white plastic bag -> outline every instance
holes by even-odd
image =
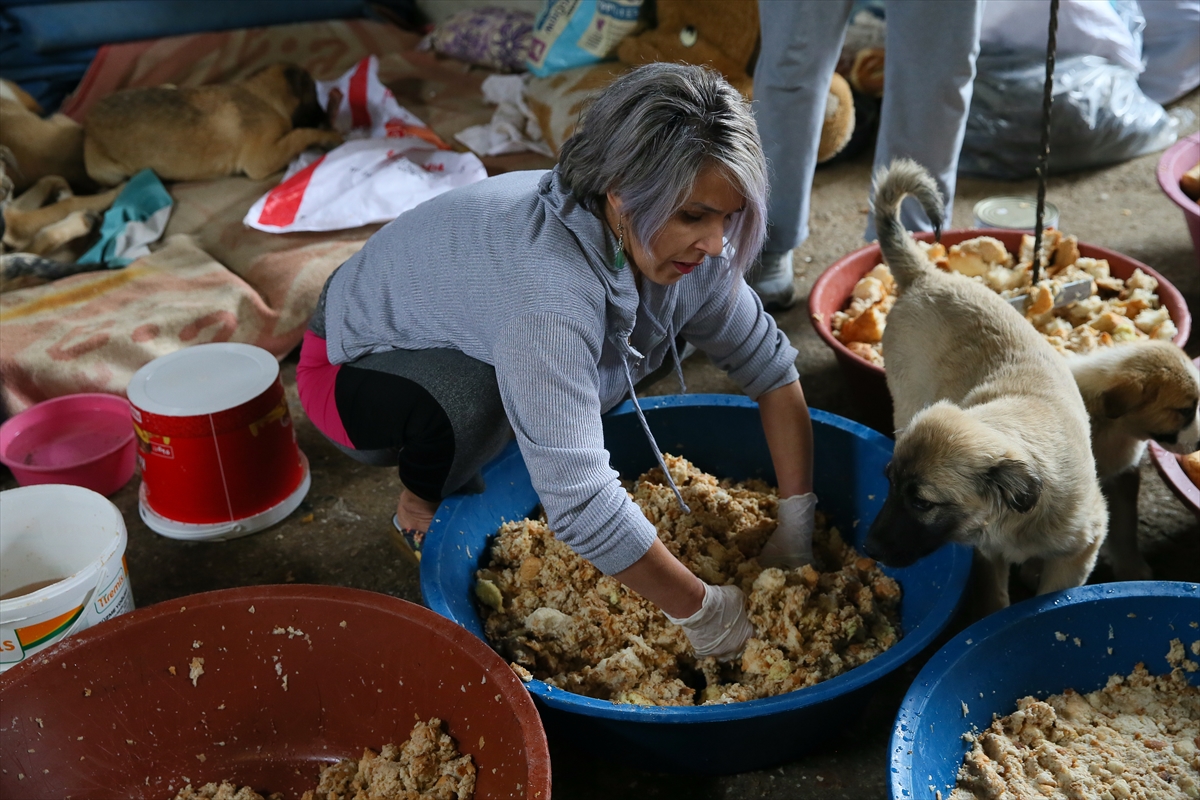
[[[369,56],[335,82],[317,82],[319,100],[330,109],[334,127],[345,134],[347,142],[327,153],[308,150],[291,163],[281,183],[257,201],[244,218],[244,224],[267,232],[322,231],[345,229],[389,220],[431,198],[450,190],[485,179],[487,170],[474,154],[455,152],[415,116],[400,106],[387,88],[378,79],[376,58]]]
[[[1143,44],[1143,54],[1146,66],[1138,81],[1147,96],[1157,102],[1165,104],[1175,101],[1200,85],[1200,0],[1150,0],[1141,6],[1146,22]]]
[[[1056,50],[1059,58],[1075,55],[1099,56],[1112,63],[1140,73],[1143,69],[1141,32],[1144,22],[1137,4],[1124,0],[1116,4],[1105,0],[1061,0],[1058,16],[1057,45]],[[982,53],[1013,52],[1027,52],[1045,58],[1048,34],[1049,3],[1026,0],[989,0],[983,4],[980,40]]]

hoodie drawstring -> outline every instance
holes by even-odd
[[[687,390],[682,371],[681,362],[677,349],[676,341],[676,337],[673,330],[673,325],[668,325],[668,334],[670,345],[671,354],[674,361],[675,372],[679,382],[681,394],[686,394]]]
[[[691,513],[690,508],[684,500],[668,469],[662,454],[651,431],[637,398],[631,372],[627,360],[623,359],[627,381],[631,398],[638,418],[670,487],[674,493],[682,510],[685,515]],[[678,361],[676,363],[678,369]]]

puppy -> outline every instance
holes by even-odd
[[[1137,546],[1139,474],[1138,467],[1150,438],[1172,452],[1184,454],[1200,449],[1200,418],[1196,412],[1200,398],[1200,374],[1182,350],[1170,342],[1149,341],[1104,348],[1067,360],[1089,414],[1093,454],[1109,510],[1109,534],[1105,550],[1118,580],[1149,580],[1152,573]]]
[[[33,185],[42,177],[56,175],[65,178],[77,192],[87,192],[95,188],[86,175],[83,158],[83,127],[64,114],[54,114],[47,118],[40,117],[41,109],[37,102],[16,84],[6,80],[0,80],[0,146],[8,148],[20,170],[10,171],[13,192],[19,194]]]
[[[85,121],[84,159],[88,175],[102,185],[112,186],[148,167],[164,180],[205,180],[243,173],[257,180],[283,169],[299,153],[312,146],[331,148],[343,142],[339,132],[317,128],[326,121],[312,78],[305,70],[293,65],[275,63],[239,81],[191,88],[161,87],[123,90],[101,100],[91,109]]]
[[[888,467],[889,494],[864,543],[867,554],[890,566],[907,566],[949,541],[973,545],[977,555],[981,609],[985,613],[1007,606],[1009,565],[1039,556],[1045,562],[1038,590],[1040,594],[1083,584],[1090,573],[1106,533],[1107,515],[1090,449],[1087,411],[1065,361],[1014,308],[987,287],[966,277],[937,270],[899,222],[899,206],[906,194],[915,196],[940,231],[944,205],[932,176],[912,161],[900,160],[875,175],[876,224],[881,249],[900,291],[883,336],[887,382],[894,401],[897,434],[893,458]]]

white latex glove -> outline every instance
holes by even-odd
[[[749,638],[754,635],[754,629],[747,617],[745,593],[737,586],[714,586],[705,584],[705,595],[701,608],[691,616],[681,619],[666,615],[671,622],[683,628],[698,657],[714,656],[722,660],[731,660],[741,652]]]
[[[779,502],[777,528],[770,536],[758,557],[759,564],[765,567],[777,567],[783,569],[793,569],[813,562],[812,540],[815,524],[816,494],[809,493],[802,495],[794,495]]]

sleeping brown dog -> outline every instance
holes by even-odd
[[[123,90],[98,101],[85,118],[84,159],[88,175],[102,185],[112,186],[149,167],[163,180],[205,180],[243,173],[257,180],[283,169],[294,157],[311,146],[331,148],[343,142],[340,133],[318,127],[326,122],[311,75],[296,65],[274,63],[239,81],[190,88],[160,87]]]
[[[82,193],[93,191],[95,187],[85,173],[83,159],[83,128],[76,122],[65,114],[57,113],[43,118],[37,101],[12,81],[0,80],[0,147],[5,147],[16,163],[7,170],[13,194],[20,194],[46,176],[60,176],[68,181],[74,191]]]

